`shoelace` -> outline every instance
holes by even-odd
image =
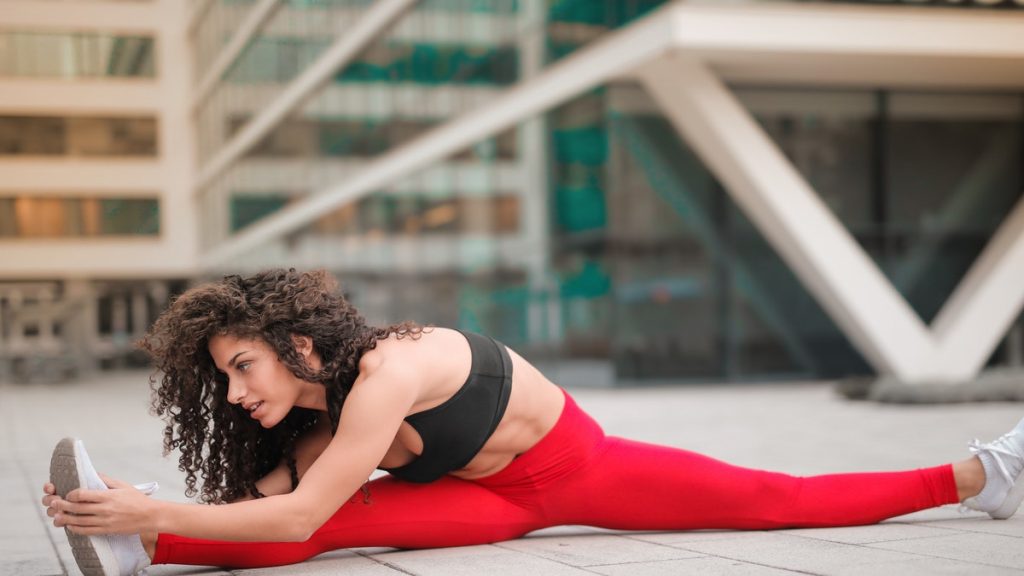
[[[153,494],[159,490],[159,485],[157,481],[145,482],[147,483],[135,484],[133,487],[148,496]]]
[[[1002,477],[1012,486],[1016,480],[1008,469],[1001,456],[1015,458],[1024,462],[1024,454],[1013,447],[1017,445],[1012,438],[1016,437],[1016,431],[1004,435],[992,442],[985,444],[976,439],[968,443],[968,448],[971,453],[977,455],[985,451],[991,454]],[[957,510],[962,514],[975,511],[962,502]]]
[[[968,448],[971,453],[977,455],[983,452],[987,452],[991,454],[998,467],[1000,473],[1011,487],[1015,482],[1016,478],[1008,469],[1006,464],[1001,456],[1005,456],[1016,459],[1024,464],[1024,449],[1018,447],[1017,443],[1013,439],[1016,435],[1015,431],[1002,435],[999,439],[983,445],[977,438],[968,443]]]

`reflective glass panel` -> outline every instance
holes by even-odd
[[[150,78],[155,76],[155,43],[152,37],[116,35],[83,32],[79,33],[57,33],[18,31],[0,31],[0,76],[19,77],[59,78],[133,77]]]
[[[152,157],[157,155],[156,119],[150,118],[71,117],[38,116],[0,116],[0,155],[27,156],[79,156],[90,157],[113,156],[131,156]]]
[[[104,198],[100,197],[78,198],[34,196],[0,198],[0,238],[53,238],[127,236],[155,236],[159,234],[159,200],[149,198]]]

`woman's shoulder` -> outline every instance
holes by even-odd
[[[382,370],[390,372],[406,370],[423,374],[444,366],[447,362],[455,359],[468,346],[464,336],[458,330],[431,326],[414,336],[406,334],[392,334],[387,338],[378,341],[374,349],[366,351],[361,357],[359,363],[359,371],[361,375],[369,376]]]

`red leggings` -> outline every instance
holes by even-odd
[[[733,466],[692,452],[605,436],[601,428],[566,395],[566,404],[558,423],[540,442],[497,474],[470,481],[448,476],[428,484],[414,484],[387,477],[370,482],[368,499],[358,492],[304,543],[247,543],[201,540],[160,533],[153,564],[165,563],[248,568],[296,563],[326,551],[354,547],[428,548],[482,544],[517,538],[537,529],[568,524],[631,530],[755,529],[864,525],[915,511],[959,501],[951,465],[901,472],[838,474],[805,478]]]

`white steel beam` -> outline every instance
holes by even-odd
[[[804,4],[765,3],[737,5],[701,4],[676,4],[668,14],[673,21],[675,47],[708,64],[719,77],[729,82],[748,83],[877,86],[927,86],[1013,88],[1024,87],[1024,12],[965,10],[958,8]]]
[[[186,18],[186,32],[189,36],[194,35],[202,19],[207,15],[215,0],[196,0],[190,5],[188,14]]]
[[[333,209],[355,200],[444,158],[482,139],[497,133],[605,82],[612,77],[641,64],[662,53],[670,41],[668,23],[664,18],[648,17],[572,54],[531,79],[514,86],[488,104],[468,112],[369,162],[364,170],[351,178],[283,209],[243,230],[201,257],[201,266],[205,269],[215,268],[265,243],[303,227]]]
[[[491,102],[462,115],[373,160],[362,171],[248,227],[200,258],[202,269],[211,270],[313,222],[328,211],[387,186],[479,140],[529,118],[615,77],[638,76],[669,118],[844,333],[878,371],[911,383],[955,382],[976,373],[1024,304],[1024,283],[1018,279],[1024,266],[1024,199],[1017,205],[929,330],[912,309],[718,77],[749,79],[767,73],[778,79],[867,84],[906,81],[927,85],[943,85],[968,68],[977,72],[968,83],[981,86],[1024,85],[1006,72],[1024,70],[1024,44],[1019,43],[1020,15],[990,16],[938,10],[907,11],[903,20],[891,9],[816,7],[719,7],[674,4],[606,37],[503,93]],[[201,188],[250,147],[305,98],[367,38],[358,34],[346,49],[335,46],[235,138],[207,168],[199,179]],[[813,64],[817,78],[804,77],[807,64]],[[364,32],[374,27],[363,20],[354,28]],[[372,7],[379,19],[387,0]]]
[[[916,56],[939,58],[977,57],[983,59],[1019,59],[1024,53],[1020,30],[1024,16],[1018,12],[966,11],[961,8],[887,6],[883,8],[861,5],[810,5],[787,3],[765,3],[722,6],[717,3],[676,4],[670,14],[675,32],[675,45],[703,58],[725,58],[727,54],[758,53],[767,52],[781,57],[798,54],[817,55],[833,59],[837,56],[861,56],[883,65],[887,60]]]
[[[737,99],[703,64],[680,53],[650,62],[639,71],[642,81],[671,122],[721,182],[740,207],[862,353],[881,372],[894,374],[907,382],[942,378],[930,361],[933,349],[926,326],[844,227]]]
[[[369,7],[358,21],[349,28],[338,31],[338,39],[315,61],[285,88],[279,97],[243,126],[239,132],[200,170],[194,190],[197,195],[230,165],[255,145],[289,113],[299,106],[372,41],[376,39],[417,0],[378,0]]]
[[[954,379],[969,379],[981,369],[1024,306],[1024,197],[1022,197],[1001,225],[931,324],[938,348],[936,359],[941,365],[942,371]]]
[[[223,76],[226,71],[234,64],[238,57],[252,39],[281,6],[281,0],[260,0],[257,4],[251,7],[247,13],[245,18],[235,31],[228,43],[224,45],[197,85],[192,101],[192,113],[197,114],[200,106],[204,103]]]

